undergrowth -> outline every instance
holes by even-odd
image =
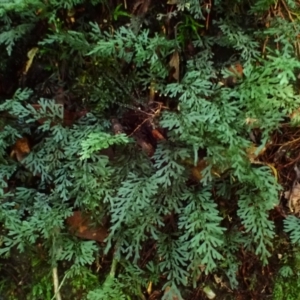
[[[0,2],[0,137],[0,175],[1,269],[0,292],[9,299],[99,299],[196,299],[211,292],[232,295],[248,288],[250,297],[258,297],[257,288],[241,277],[249,258],[256,262],[254,273],[266,272],[269,261],[278,251],[273,243],[278,230],[273,212],[279,208],[282,178],[276,164],[260,159],[272,145],[272,137],[285,126],[297,126],[299,102],[299,3],[295,1],[183,1],[107,1],[103,0],[33,1],[18,0]],[[294,244],[299,243],[299,219],[290,215],[283,223]],[[284,289],[277,279],[274,290]],[[271,289],[265,289],[265,295],[273,294]]]

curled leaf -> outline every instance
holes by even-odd
[[[38,51],[38,49],[39,48],[35,47],[31,49],[30,49],[27,54],[28,59],[26,63],[25,69],[23,73],[25,75],[26,75],[32,64],[33,60],[35,56]]]
[[[100,242],[104,242],[104,241],[108,234],[107,227],[98,225],[93,227],[91,218],[88,214],[84,215],[79,211],[75,211],[72,216],[68,217],[66,221],[69,227],[69,230],[75,235],[80,238],[97,241]]]
[[[175,50],[172,55],[170,60],[169,65],[171,69],[171,71],[170,71],[173,78],[178,82],[179,82],[180,70],[180,58],[179,54],[177,50]]]
[[[30,153],[29,140],[25,137],[18,139],[14,145],[10,154],[10,157],[17,157],[15,158],[19,161],[22,161],[28,153]]]

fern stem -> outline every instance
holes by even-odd
[[[117,269],[118,260],[115,258],[113,258],[113,259],[109,275],[110,275],[111,278],[114,278],[115,277],[116,267]]]
[[[57,267],[53,267],[52,271],[53,277],[54,291],[54,295],[51,300],[54,300],[52,299],[56,298],[56,300],[62,300],[61,296],[59,291],[61,287],[63,282],[62,282],[60,286],[59,285],[58,274]]]

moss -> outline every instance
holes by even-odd
[[[299,247],[293,247],[291,255],[291,259],[289,259],[285,262],[284,266],[280,269],[275,281],[273,292],[273,300],[300,300],[300,251]]]
[[[273,300],[300,300],[300,287],[299,278],[298,276],[294,276],[287,279],[282,277],[283,276],[278,276],[276,281],[275,284],[273,292]]]

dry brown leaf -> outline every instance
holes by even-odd
[[[197,166],[194,166],[191,171],[192,179],[198,181],[199,181],[203,178],[202,173],[203,170],[207,167],[207,163],[204,159],[198,161]]]
[[[98,225],[97,227],[92,226],[92,221],[90,216],[88,215],[84,215],[79,211],[75,211],[72,216],[68,217],[66,221],[69,226],[70,231],[75,235],[80,238],[91,240],[94,240],[100,242],[104,242],[105,239],[108,235],[107,227]]]
[[[220,83],[222,85],[229,86],[227,87],[232,87],[236,85],[239,79],[243,77],[243,67],[240,63],[236,63],[227,68],[227,70],[234,74],[222,79]]]
[[[71,121],[70,120],[71,117],[70,116],[68,111],[64,110],[64,108],[63,104],[59,104],[59,105],[63,111],[64,117],[64,121],[65,125],[72,125],[73,123],[73,121],[76,117],[74,112],[71,113],[73,117]],[[38,111],[42,108],[40,104],[31,104],[32,107],[37,111]],[[41,118],[36,121],[40,124],[44,124],[47,120],[46,116],[45,118]],[[51,122],[51,126],[53,126],[56,124],[53,122]],[[70,123],[72,124],[68,124],[68,122]]]
[[[151,294],[150,296],[149,294],[148,300],[156,300],[161,299],[161,297],[162,291],[158,290],[154,290]]]
[[[293,186],[291,190],[284,193],[285,198],[288,199],[288,206],[291,212],[292,212],[295,214],[299,214],[300,210],[300,183],[296,182]]]
[[[149,157],[153,156],[154,152],[154,148],[153,148],[152,144],[151,144],[143,139],[143,138],[138,137],[137,139],[136,137],[136,141],[137,143],[142,149]]]
[[[137,0],[133,7],[132,14],[139,15],[137,16],[145,15],[147,12],[149,8],[151,1],[152,0],[139,0],[138,2]]]
[[[114,118],[112,118],[111,121],[112,127],[112,131],[113,129],[114,134],[118,134],[123,133],[123,128],[118,119]]]
[[[177,50],[175,50],[172,55],[171,60],[170,58],[169,65],[171,69],[172,75],[172,76],[177,82],[179,81],[180,71],[180,58],[179,54]]]
[[[243,75],[243,66],[239,63],[235,63],[235,64],[228,68],[229,71],[233,73],[238,77],[241,78]]]
[[[17,157],[15,158],[19,161],[22,161],[29,152],[30,154],[30,148],[28,139],[25,137],[21,138],[19,138],[14,145],[10,154],[10,157]]]
[[[300,108],[298,108],[292,112],[289,116],[291,120],[296,120],[296,121],[300,120]]]
[[[275,164],[263,162],[258,159],[258,157],[264,153],[266,149],[266,147],[264,147],[260,149],[254,145],[252,145],[246,150],[247,154],[247,158],[248,157],[251,164],[255,164],[267,166],[271,169],[273,173],[276,180],[278,180],[278,173],[276,167],[273,165]]]
[[[266,148],[266,147],[261,148],[263,149],[259,149],[259,147],[257,147],[253,144],[245,151],[247,152],[247,156],[249,159],[251,163],[255,163],[257,161],[257,157],[261,155],[265,152]]]
[[[208,167],[208,162],[204,159],[202,159],[198,160],[197,165],[195,166],[193,161],[189,159],[187,159],[183,161],[183,164],[190,168],[191,175],[190,179],[194,180],[195,181],[199,181],[203,178],[202,171],[206,168]],[[220,177],[223,172],[224,174],[225,169],[223,170],[220,169],[215,166],[214,165],[211,169],[211,173],[213,176]]]
[[[159,130],[155,129],[153,129],[152,132],[152,136],[157,140],[165,140],[165,137],[161,134]]]

